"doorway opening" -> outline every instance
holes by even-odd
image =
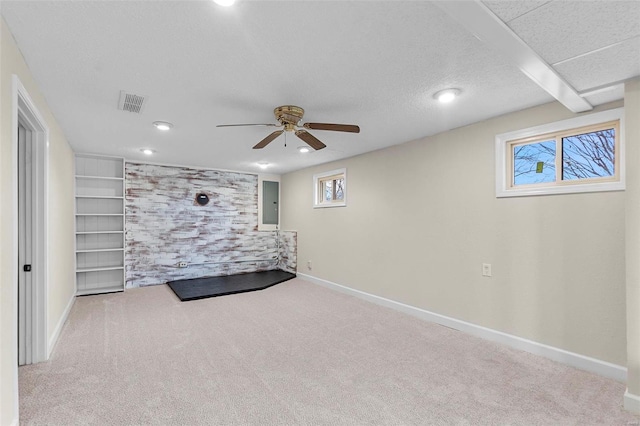
[[[47,330],[47,191],[48,155],[48,128],[18,77],[13,75],[13,151],[14,177],[13,204],[15,207],[13,241],[14,273],[13,273],[16,327],[15,331],[16,366],[40,362],[48,359]]]

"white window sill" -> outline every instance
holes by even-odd
[[[597,192],[620,191],[625,190],[624,182],[605,182],[603,183],[596,183],[569,185],[561,185],[549,187],[529,188],[520,188],[504,190],[499,190],[495,193],[497,198],[529,196],[551,195],[558,194],[583,193]]]
[[[346,203],[329,203],[325,204],[316,204],[312,207],[315,208],[325,208],[342,207],[346,207]]]

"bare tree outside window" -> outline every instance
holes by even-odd
[[[330,172],[314,175],[314,183],[315,187],[314,194],[314,208],[331,207],[342,207],[346,206],[347,193],[346,192],[346,169],[338,169]]]
[[[344,200],[344,178],[339,179],[331,179],[323,181],[323,185],[325,197],[325,201]]]
[[[562,139],[562,160],[563,164],[562,175],[563,180],[585,179],[599,177],[607,177],[614,176],[615,172],[614,168],[615,160],[615,128],[603,130],[566,137]]]
[[[332,201],[333,199],[333,182],[332,180],[328,180],[324,182],[325,201]]]
[[[562,159],[561,180],[575,180],[615,176],[615,128],[567,136],[561,138]],[[556,157],[557,153],[556,140],[544,141],[513,146],[513,185],[519,185],[552,182],[556,182]]]
[[[496,135],[495,139],[496,157],[496,198],[611,191],[624,190],[625,186],[623,165],[625,161],[621,129],[624,122],[624,108],[616,108],[528,128]]]
[[[344,198],[344,180],[345,179],[341,178],[334,181],[335,183],[336,190],[335,199],[338,200],[343,200]]]
[[[519,145],[514,146],[513,151],[514,177],[514,185],[531,184],[549,182],[554,182],[556,178],[555,164],[556,148],[555,140]]]

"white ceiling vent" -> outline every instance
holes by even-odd
[[[147,97],[143,95],[139,95],[128,93],[124,91],[120,91],[120,96],[118,105],[118,109],[131,112],[138,113],[142,112],[146,103]]]

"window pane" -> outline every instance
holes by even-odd
[[[562,151],[563,167],[562,180],[570,180],[600,177],[609,177],[614,175],[615,143],[615,129],[608,129],[594,132],[570,136],[562,139]]]
[[[343,200],[344,198],[344,178],[341,178],[334,181],[336,188],[336,195],[335,199],[338,200]]]
[[[314,176],[314,194],[317,198],[314,202],[314,208],[318,207],[322,208],[327,207],[339,207],[346,206],[346,169],[343,168],[320,174]]]
[[[556,144],[554,139],[549,141],[513,146],[513,158],[514,172],[513,179],[514,185],[532,184],[555,181],[555,166]]]
[[[332,181],[330,180],[328,181],[324,181],[323,184],[325,197],[325,201],[332,201],[333,197],[333,188]]]

